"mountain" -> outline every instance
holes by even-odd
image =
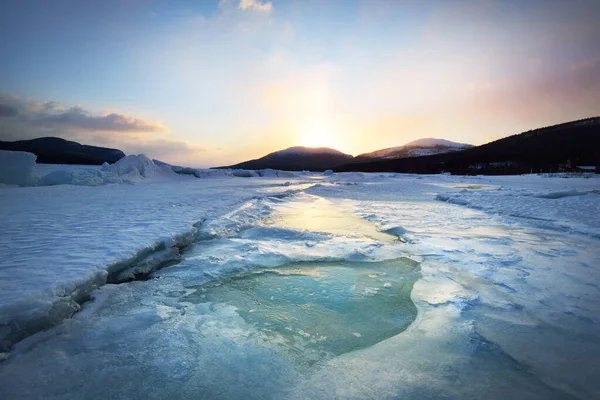
[[[114,163],[126,155],[120,150],[79,144],[79,143],[55,137],[44,137],[35,139],[10,142],[0,141],[0,150],[24,151],[36,154],[38,163],[57,164],[99,165],[105,162]]]
[[[413,157],[438,154],[462,150],[470,148],[475,146],[468,144],[458,143],[442,139],[429,138],[425,138],[410,142],[402,146],[393,147],[375,151],[374,152],[361,154],[355,157],[353,162],[363,162],[372,161],[372,159],[387,159]]]
[[[328,148],[293,147],[272,153],[259,159],[244,162],[224,168],[245,169],[262,169],[267,168],[289,170],[325,170],[349,163],[372,161],[376,159],[386,159],[417,156],[450,152],[473,147],[472,145],[457,143],[441,139],[426,138],[417,140],[401,146],[384,149],[362,154],[356,157]]]
[[[600,117],[593,117],[529,131],[498,140],[484,145],[458,151],[433,155],[406,158],[367,160],[363,162],[351,163],[335,168],[336,171],[391,172],[414,173],[434,173],[449,172],[455,174],[519,174],[532,172],[555,172],[567,168],[566,164],[570,162],[572,166],[585,165],[600,166]]]
[[[299,171],[303,170],[320,171],[333,168],[337,166],[350,162],[353,158],[352,156],[333,149],[323,147],[319,148],[299,147],[291,147],[287,149],[271,153],[261,158],[244,162],[226,167],[218,167],[221,168],[246,169],[269,169]]]

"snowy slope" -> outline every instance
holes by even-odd
[[[472,145],[454,142],[442,139],[428,138],[423,138],[408,143],[402,146],[400,146],[379,150],[369,153],[360,154],[356,159],[383,158],[396,158],[413,157],[438,154],[467,149],[473,147]]]

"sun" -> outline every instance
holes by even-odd
[[[321,118],[310,118],[302,125],[300,133],[300,145],[307,147],[325,147],[336,148],[339,144],[337,136],[337,130],[331,122]]]

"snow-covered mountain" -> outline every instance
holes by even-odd
[[[271,153],[261,158],[244,162],[227,167],[237,169],[267,169],[267,168],[279,170],[306,170],[321,171],[335,167],[349,162],[354,158],[350,155],[334,149],[323,147],[315,148],[296,146]]]
[[[413,157],[445,153],[467,149],[475,146],[468,144],[454,142],[443,139],[431,138],[423,138],[408,143],[402,146],[393,147],[379,150],[369,153],[360,154],[355,159],[358,161],[366,159],[383,159],[400,158]]]
[[[394,152],[389,149],[355,157],[350,164],[336,168],[336,172],[347,171],[417,173],[434,174],[444,172],[455,174],[519,174],[535,172],[554,172],[571,168],[566,166],[571,163],[576,166],[590,166],[590,170],[600,164],[600,116],[537,129],[506,137],[480,146],[463,149],[440,146],[440,150],[446,150],[433,154],[415,156],[413,142],[402,147],[409,149],[403,154]],[[418,155],[424,149],[416,147]]]

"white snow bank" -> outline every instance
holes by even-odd
[[[148,178],[152,179],[163,178],[168,178],[176,175],[169,165],[158,165],[146,156],[142,154],[140,155],[130,155],[123,158],[111,165],[105,163],[99,168],[87,168],[84,166],[62,166],[58,169],[44,175],[39,179],[38,186],[48,186],[70,184],[68,185],[89,186],[96,186],[113,183],[129,183],[138,181]]]
[[[404,147],[420,147],[418,146],[427,147],[431,147],[440,146],[446,147],[467,148],[473,146],[469,144],[453,142],[448,140],[435,138],[423,138],[416,140],[412,141],[404,145]]]
[[[437,200],[481,210],[498,215],[527,222],[543,228],[582,234],[600,238],[600,178],[580,179],[543,178],[538,176],[514,176],[510,177],[489,177],[483,178],[490,182],[502,183],[497,190],[464,190],[440,193],[435,196]]]
[[[587,194],[586,192],[582,192],[575,189],[572,190],[562,191],[546,193],[535,195],[534,196],[534,197],[550,199],[559,199],[565,197],[578,196],[582,196]]]
[[[247,170],[236,170],[232,171],[232,176],[239,177],[247,178],[252,177],[258,176],[258,175],[255,171]]]
[[[75,169],[64,169],[55,171],[43,176],[38,182],[38,186],[47,186],[62,185],[66,184],[70,185],[87,186],[97,186],[110,183],[122,183],[125,181],[116,174],[109,172],[104,172],[101,170]]]
[[[270,169],[250,170],[226,169],[212,169],[200,168],[186,167],[168,164],[157,160],[153,160],[156,165],[168,167],[177,174],[184,175],[191,175],[197,178],[211,178],[234,177],[271,177],[275,178],[280,177],[295,177],[298,175],[293,172]]]
[[[231,171],[229,170],[217,169],[195,169],[193,175],[199,178],[217,178],[230,177],[231,175]]]
[[[0,150],[0,183],[12,185],[28,186],[35,184],[36,180],[34,173],[36,157],[34,154],[26,152]]]
[[[333,175],[333,171],[330,169],[326,170],[323,173],[324,176],[329,176]]]
[[[174,175],[173,170],[167,165],[158,165],[144,154],[138,155],[130,155],[120,159],[116,163],[109,166],[109,171],[115,173],[120,176],[132,179],[138,179],[139,177],[148,178],[164,177],[165,176]]]
[[[211,179],[198,186],[196,179],[178,179],[150,180],[144,185],[108,185],[93,187],[71,186],[7,187],[0,190],[0,220],[2,224],[0,268],[0,353],[21,338],[54,324],[71,315],[79,309],[79,305],[94,288],[107,282],[126,280],[140,274],[144,274],[179,256],[178,249],[191,241],[199,225],[207,216],[223,214],[242,201],[261,195],[266,187],[271,195],[288,191],[288,186],[273,187],[268,181],[228,179]],[[94,180],[118,175],[98,170],[54,171],[44,177],[48,182],[74,182],[80,179]],[[145,172],[154,167],[146,162]]]

